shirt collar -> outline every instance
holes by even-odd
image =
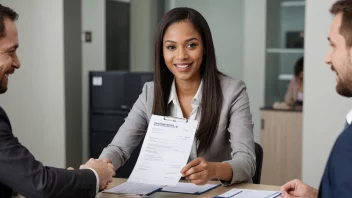
[[[176,102],[178,105],[178,100],[177,96],[175,82],[175,78],[172,83],[169,97],[168,104],[170,104],[173,100],[174,105]]]
[[[350,124],[352,123],[352,108],[347,115],[346,118],[347,123]]]
[[[174,104],[178,104],[178,99],[176,89],[175,78],[172,83],[169,98],[168,103],[169,105],[172,101]],[[203,83],[201,79],[201,82],[196,94],[192,100],[192,104],[196,105],[200,105],[202,97],[202,91]]]

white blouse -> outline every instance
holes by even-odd
[[[168,112],[170,112],[169,116],[181,118],[184,118],[182,111],[182,110],[179,103],[177,94],[176,89],[175,78],[172,83],[168,102]],[[192,107],[192,111],[190,115],[189,119],[196,120],[198,120],[198,124],[199,124],[201,111],[200,112],[201,104],[200,106],[202,95],[202,80],[196,94],[192,100],[191,103]],[[193,143],[189,159],[189,161],[193,160],[197,158],[197,148],[199,144],[195,137],[194,139],[194,143]]]

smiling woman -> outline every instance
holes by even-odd
[[[156,35],[155,48],[155,67],[154,82],[146,83],[140,96],[110,145],[103,150],[100,158],[107,162],[112,162],[116,169],[123,165],[146,133],[149,121],[152,114],[199,120],[199,124],[189,158],[189,162],[181,171],[182,175],[196,184],[204,184],[213,179],[219,179],[227,183],[250,182],[255,172],[255,161],[252,118],[249,107],[249,101],[245,85],[242,81],[233,79],[220,73],[217,68],[214,45],[210,29],[207,22],[201,14],[192,8],[176,8],[166,13],[159,24]]]
[[[177,82],[182,81],[196,81],[200,82],[201,77],[200,72],[200,67],[202,62],[203,52],[203,48],[204,48],[201,36],[195,29],[194,25],[187,21],[172,24],[166,31],[163,40],[164,45],[163,48],[163,54],[165,63],[169,70],[173,73],[177,80]]]

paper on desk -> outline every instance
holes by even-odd
[[[162,188],[162,191],[167,192],[183,193],[192,194],[200,194],[212,189],[221,185],[222,184],[207,184],[200,186],[190,183],[179,182],[177,185],[173,186],[166,186]]]
[[[189,120],[185,122],[165,120],[163,116],[152,115],[148,128],[148,130],[145,138],[136,164],[127,182],[163,185],[176,185],[181,177],[180,171],[186,164],[189,157],[198,122],[195,120]]]
[[[234,188],[220,195],[216,196],[216,198],[230,198],[228,197],[235,198],[275,198],[280,196],[281,194],[280,192],[276,191],[272,191],[256,190],[240,189],[236,189]]]
[[[161,189],[161,186],[159,185],[145,184],[135,183],[125,182],[113,188],[106,190],[102,191],[106,193],[123,194],[130,194],[143,195],[147,195],[152,193]]]

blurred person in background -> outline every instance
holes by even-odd
[[[294,68],[294,78],[291,80],[285,96],[285,103],[289,106],[293,108],[301,110],[303,105],[303,87],[304,67],[304,58],[302,57],[296,61]]]

